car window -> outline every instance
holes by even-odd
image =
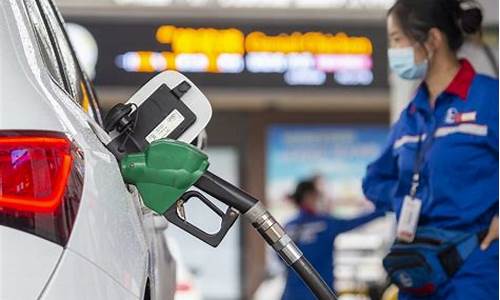
[[[46,32],[48,33],[51,49],[55,55],[55,59],[51,58],[53,62],[58,62],[62,80],[65,84],[61,86],[72,96],[73,100],[81,106],[82,110],[88,114],[102,126],[102,121],[99,106],[93,90],[89,82],[82,72],[68,38],[66,33],[63,28],[64,24],[62,19],[55,7],[49,0],[35,0],[38,9],[37,12],[42,12],[41,16]]]
[[[65,88],[65,82],[63,78],[55,51],[52,45],[51,37],[48,31],[45,23],[35,2],[31,1],[26,1],[26,8],[33,27],[42,58],[47,68],[50,75],[58,84],[61,88]]]
[[[73,96],[74,100],[81,105],[85,95],[82,86],[83,79],[79,70],[70,45],[65,33],[58,19],[57,13],[53,9],[49,2],[45,0],[37,0],[39,7],[42,11],[50,32],[54,37],[55,47],[57,52],[60,56],[64,75],[67,78],[69,85],[68,93]]]
[[[103,128],[103,122],[100,108],[95,91],[92,85],[84,73],[83,75],[84,79],[82,83],[84,92],[87,98],[87,101],[83,100],[82,107],[86,113],[87,113]]]

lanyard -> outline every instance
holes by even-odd
[[[412,182],[409,196],[413,199],[415,199],[416,195],[420,182],[420,174],[423,169],[425,158],[427,151],[429,151],[434,141],[434,136],[437,129],[437,125],[436,123],[433,129],[429,136],[426,136],[426,134],[420,134],[419,136],[416,155],[415,156],[415,161],[414,165],[413,170]],[[423,144],[423,139],[429,139]]]

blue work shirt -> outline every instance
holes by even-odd
[[[499,178],[498,142],[499,81],[492,78],[477,74],[467,60],[460,60],[461,68],[446,90],[437,97],[434,109],[430,107],[428,90],[424,82],[419,88],[413,100],[403,112],[391,131],[388,142],[380,156],[368,168],[363,183],[363,189],[366,197],[374,203],[377,208],[393,210],[399,216],[404,197],[409,194],[420,135],[422,137],[421,148],[426,149],[420,173],[420,183],[416,197],[422,200],[422,205],[419,226],[431,226],[477,233],[488,228],[492,219],[498,212]]]
[[[383,215],[383,213],[376,212],[353,219],[339,219],[326,214],[316,214],[301,209],[297,216],[285,225],[285,230],[300,249],[312,265],[319,273],[326,283],[333,286],[333,258],[334,240],[340,234],[353,229]],[[282,298],[282,300],[315,300],[316,298],[309,289],[292,269],[288,269],[285,288]]]

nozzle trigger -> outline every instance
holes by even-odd
[[[164,213],[164,215],[168,221],[185,231],[206,243],[214,247],[218,246],[234,223],[240,214],[234,209],[229,206],[225,212],[221,210],[201,193],[197,191],[188,191],[182,195],[180,199]],[[210,234],[189,222],[187,222],[184,204],[192,198],[196,198],[202,201],[207,207],[218,215],[221,219],[220,230],[214,234]]]
[[[186,221],[186,215],[184,205],[184,201],[181,199],[176,202],[176,210],[178,217],[184,221]]]

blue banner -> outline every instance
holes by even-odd
[[[364,201],[361,186],[361,181],[368,164],[376,158],[387,138],[389,128],[382,126],[340,126],[336,125],[328,126],[304,125],[274,125],[269,128],[267,136],[266,179],[266,195],[268,206],[279,215],[293,209],[293,205],[287,199],[287,195],[292,193],[298,181],[320,175],[324,184],[324,190],[327,197],[337,203],[351,203],[355,204]]]

